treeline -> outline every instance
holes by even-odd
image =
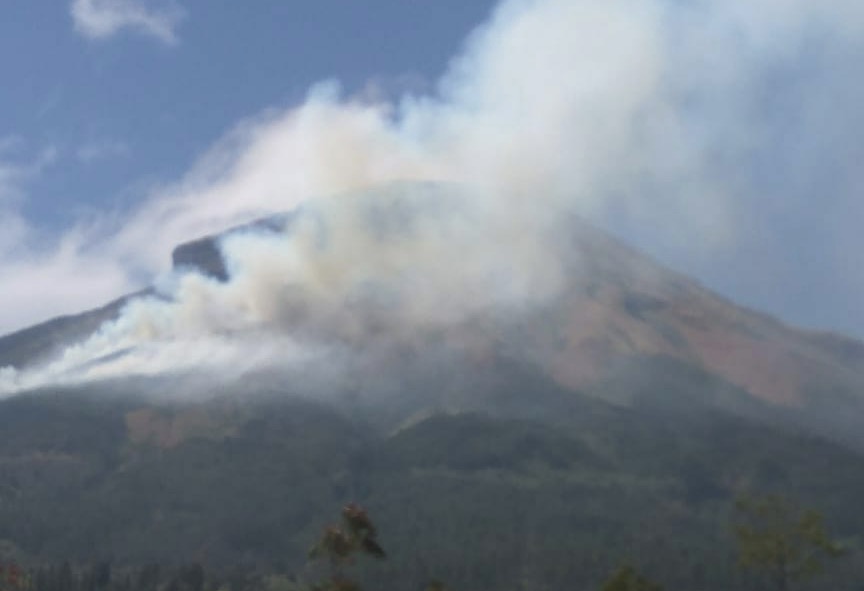
[[[166,568],[155,563],[136,568],[115,569],[108,561],[77,568],[68,563],[24,569],[12,562],[0,564],[0,591],[360,591],[363,559],[385,560],[388,554],[379,542],[378,529],[365,509],[352,502],[342,508],[340,524],[327,525],[309,551],[307,567],[302,580],[282,574],[264,573],[252,568],[237,567],[223,572],[208,571],[199,562]],[[844,555],[844,548],[828,535],[821,514],[776,495],[741,497],[736,504],[736,517],[731,526],[736,539],[739,567],[752,573],[757,590],[788,591],[821,574],[829,560]],[[664,591],[664,587],[627,563],[615,570],[599,587],[599,591]],[[431,578],[422,585],[428,591],[447,591],[447,585],[439,579]],[[510,581],[505,588],[532,589],[524,582]],[[415,581],[407,588],[419,588]]]
[[[826,442],[723,416],[657,416],[617,409],[586,398],[560,397],[579,410],[557,412],[556,421],[511,419],[481,414],[436,415],[383,437],[368,425],[316,404],[279,402],[235,410],[196,407],[193,415],[152,410],[150,418],[192,425],[197,435],[172,447],[128,439],[123,422],[125,407],[109,413],[101,402],[91,408],[69,399],[36,398],[3,403],[0,448],[0,559],[14,557],[24,566],[17,581],[28,589],[103,589],[105,568],[90,561],[110,556],[108,589],[182,589],[195,582],[186,559],[201,562],[201,589],[292,591],[322,581],[327,573],[308,571],[306,551],[340,504],[350,497],[369,507],[390,558],[384,561],[360,561],[344,573],[370,591],[421,591],[437,577],[454,590],[598,590],[617,573],[630,588],[643,578],[670,591],[754,591],[778,588],[768,567],[740,568],[733,519],[744,516],[733,501],[743,491],[781,491],[825,512],[825,523],[847,547],[845,558],[825,562],[825,574],[802,584],[797,568],[786,580],[789,590],[860,590],[864,577],[864,456]],[[515,384],[512,399],[538,401],[544,390]]]
[[[9,562],[0,566],[0,588],[4,591],[286,591],[300,588],[288,576],[263,573],[251,567],[235,567],[225,571],[208,570],[202,565],[195,562],[174,566],[151,564],[138,567],[116,567],[107,561],[88,565],[72,565],[68,561],[60,564],[25,568]]]

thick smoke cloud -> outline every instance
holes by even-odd
[[[849,69],[863,56],[864,10],[859,3],[774,0],[681,3],[668,0],[508,0],[472,36],[431,95],[406,95],[394,102],[378,103],[342,96],[336,83],[319,84],[299,108],[265,113],[240,124],[178,183],[157,190],[142,207],[121,219],[101,220],[68,248],[73,260],[104,264],[106,278],[121,268],[127,277],[151,277],[160,270],[175,244],[275,213],[301,208],[305,215],[283,235],[241,234],[222,245],[234,277],[227,285],[193,274],[163,276],[160,296],[138,301],[90,340],[67,350],[58,360],[34,372],[5,371],[6,391],[47,383],[199,366],[224,357],[246,334],[283,339],[286,326],[308,340],[323,330],[343,341],[360,338],[382,321],[392,331],[449,326],[476,315],[524,309],[555,295],[566,280],[554,231],[560,219],[575,212],[651,246],[655,252],[690,269],[755,240],[766,211],[753,203],[769,188],[788,188],[792,200],[811,182],[803,165],[825,154],[821,135],[827,124],[842,127],[829,107],[830,92],[851,88],[844,96],[861,96]],[[384,240],[366,219],[371,209],[419,199],[421,215],[403,218],[400,233]],[[834,190],[841,193],[861,184],[861,175],[849,164]],[[171,349],[203,352],[199,358],[157,353]],[[444,185],[398,185],[398,181],[436,181]],[[388,307],[383,294],[399,292],[398,302]],[[834,146],[829,151],[848,158],[847,146]],[[315,220],[322,220],[328,236],[322,238]],[[275,348],[267,345],[260,358],[269,358]],[[87,369],[94,359],[108,360]]]

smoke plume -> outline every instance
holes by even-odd
[[[730,0],[723,2],[652,0],[507,0],[474,32],[430,96],[408,94],[388,103],[343,96],[336,82],[313,87],[304,104],[286,111],[271,111],[241,123],[176,184],[157,190],[142,207],[120,220],[102,220],[71,247],[79,258],[106,251],[132,278],[157,275],[174,245],[280,212],[295,212],[284,232],[241,232],[229,235],[221,244],[232,278],[225,283],[192,272],[163,274],[157,282],[157,294],[133,300],[117,319],[39,368],[0,371],[0,390],[11,392],[53,383],[233,366],[240,373],[262,363],[304,364],[333,347],[361,343],[375,333],[408,334],[453,326],[475,317],[514,314],[553,298],[565,285],[573,266],[559,240],[562,220],[576,213],[609,227],[653,234],[660,251],[675,249],[697,259],[723,251],[752,221],[749,198],[761,188],[752,164],[778,145],[776,124],[765,111],[766,96],[784,89],[816,102],[825,88],[807,89],[782,77],[792,69],[827,65],[842,73],[849,55],[861,55],[864,9],[858,2],[813,3],[802,0]],[[811,158],[815,123],[794,124],[802,143],[788,157],[792,164]],[[816,64],[802,64],[803,51],[814,46]],[[775,87],[765,86],[769,75],[780,76]],[[826,73],[827,88],[838,82]]]

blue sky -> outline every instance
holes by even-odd
[[[800,324],[864,336],[863,238],[864,85],[858,72],[864,56],[864,11],[851,0],[818,5],[802,0],[705,1],[613,0],[603,9],[600,0],[541,0],[412,2],[404,0],[346,1],[70,0],[66,2],[10,2],[0,8],[0,280],[0,333],[95,305],[152,281],[166,267],[173,242],[297,203],[271,195],[338,190],[368,181],[442,173],[446,179],[478,175],[555,194],[573,193],[562,202],[643,249],[732,298]],[[351,171],[325,174],[315,167],[346,165],[325,155],[334,143],[357,148]],[[453,163],[438,152],[453,137],[461,138]],[[319,84],[338,80],[341,92]],[[409,124],[393,124],[393,111]]]
[[[69,2],[13,2],[3,7],[0,22],[0,71],[7,82],[0,98],[1,135],[16,144],[11,156],[26,166],[51,152],[53,159],[28,186],[27,214],[41,223],[63,226],[89,209],[128,205],[146,184],[178,178],[206,148],[242,119],[266,109],[299,103],[313,83],[330,78],[338,79],[348,91],[358,91],[371,82],[387,85],[424,85],[436,79],[470,30],[485,19],[494,4],[490,1],[445,0],[423,3],[386,0],[359,3],[336,0],[237,2],[196,1],[139,3],[163,19],[172,36],[165,38],[148,26],[120,23],[104,34],[76,28]],[[92,6],[133,6],[138,3],[93,1]]]

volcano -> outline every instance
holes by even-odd
[[[396,338],[396,348],[424,355],[422,340],[436,343],[469,374],[475,367],[481,374],[511,355],[563,389],[590,394],[622,406],[714,407],[745,415],[777,420],[857,446],[864,443],[864,343],[841,335],[797,329],[767,315],[741,307],[660,264],[579,218],[572,218],[558,226],[557,254],[563,262],[564,284],[555,294],[492,323],[480,313],[432,330],[418,329],[409,341]],[[0,338],[0,365],[25,370],[45,363],[71,345],[85,340],[136,300],[163,297],[151,288],[79,315],[59,318]],[[278,240],[303,230],[303,222],[312,219],[320,235],[333,231],[322,212],[300,210],[263,219],[175,247],[172,257],[174,274],[200,276],[222,283],[232,282],[232,271],[224,254],[226,241],[248,235]],[[350,197],[375,240],[388,240],[395,230],[408,232],[426,216],[439,221],[443,203],[449,207],[451,186],[397,184]],[[399,375],[401,360],[391,349],[375,358],[375,373]],[[388,329],[378,329],[351,336],[367,348]],[[290,333],[308,322],[295,314],[282,329]],[[370,311],[355,302],[349,314],[368,316]],[[390,312],[377,310],[379,325]]]
[[[418,588],[431,578],[445,578],[455,587],[540,589],[594,586],[622,560],[635,561],[669,587],[707,589],[748,588],[734,573],[727,518],[736,494],[777,490],[823,510],[829,525],[850,542],[847,563],[831,575],[838,586],[864,573],[864,520],[857,509],[864,487],[864,344],[839,335],[801,330],[727,300],[576,217],[557,223],[553,239],[561,280],[542,298],[490,310],[474,307],[432,311],[443,321],[407,326],[390,320],[407,309],[390,284],[349,266],[353,296],[339,299],[335,313],[359,319],[347,327],[293,296],[296,286],[275,281],[292,305],[246,335],[235,325],[216,334],[220,342],[241,342],[227,359],[245,369],[224,374],[212,363],[203,378],[193,371],[128,375],[89,373],[92,369],[124,367],[141,352],[172,345],[170,332],[108,348],[69,371],[8,394],[0,404],[0,534],[9,552],[27,562],[110,560],[120,565],[194,560],[215,568],[233,565],[302,577],[305,549],[341,502],[359,500],[374,514],[391,561],[364,576],[371,589]],[[339,224],[326,214],[306,208],[178,245],[173,254],[173,283],[191,282],[197,295],[232,293],[245,279],[233,247],[251,240],[261,257],[293,251],[296,237],[306,231],[310,253],[324,252],[313,277],[325,285],[335,271],[326,255]],[[156,286],[79,315],[56,319],[0,338],[0,367],[26,376],[117,332],[139,306],[173,306],[179,295]],[[391,241],[400,248],[441,211],[440,187],[418,191],[400,185],[351,198],[360,226],[373,243]],[[274,333],[299,336],[327,352],[287,371],[281,348],[257,365],[254,346]],[[376,268],[401,269],[401,254],[376,259]],[[172,355],[195,355],[192,338],[167,351]],[[460,236],[435,224],[431,236]],[[482,286],[472,274],[459,288]],[[369,247],[365,240],[350,240],[351,248]],[[491,286],[509,277],[492,273]],[[440,307],[463,304],[440,298]]]

